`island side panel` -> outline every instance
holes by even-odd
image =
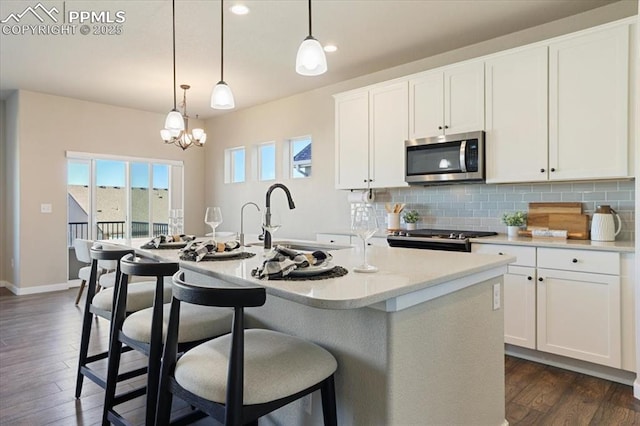
[[[338,420],[339,425],[353,425],[382,426],[389,425],[387,409],[388,341],[387,327],[389,314],[382,311],[366,308],[342,310],[331,310],[315,308],[269,295],[264,307],[247,309],[248,327],[268,328],[304,338],[320,345],[330,351],[337,359],[336,385]],[[314,392],[309,415],[304,401],[297,401],[260,419],[260,425],[323,425],[320,392]],[[187,281],[204,285],[211,283],[212,278],[196,272],[185,270]]]
[[[502,295],[502,277],[498,277],[389,315],[389,386],[388,395],[390,419],[389,424],[400,425],[416,424],[501,425],[505,422],[504,354],[503,335],[504,322],[503,309],[493,310],[493,284],[500,284]]]

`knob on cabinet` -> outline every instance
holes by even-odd
[[[527,280],[531,281],[533,278],[531,276],[527,276]]]
[[[538,281],[542,282],[544,280],[542,279],[544,278],[540,277],[539,276]]]
[[[544,167],[543,169],[542,167],[540,170],[541,173],[544,173],[545,171]]]
[[[572,259],[572,263],[578,263],[578,259],[574,258]]]

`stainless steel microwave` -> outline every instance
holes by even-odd
[[[435,137],[409,140],[405,141],[405,181],[410,184],[423,185],[443,183],[468,182],[480,182],[485,180],[485,135],[483,131],[478,131],[452,135],[444,135]]]

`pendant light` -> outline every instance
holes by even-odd
[[[174,100],[173,105],[173,109],[169,112],[165,121],[164,132],[163,137],[167,132],[172,136],[178,136],[181,131],[185,129],[183,116],[177,109],[176,79],[176,53],[175,30],[175,0],[172,0],[172,19],[173,25],[172,29],[173,45],[173,94]]]
[[[324,51],[320,43],[312,35],[312,21],[311,0],[308,0],[309,18],[309,34],[301,44],[298,50],[296,60],[296,73],[306,76],[315,76],[323,74],[327,71],[327,63]]]
[[[211,107],[215,109],[233,109],[235,105],[233,94],[230,88],[224,80],[224,15],[223,0],[220,1],[221,11],[221,60],[220,58],[221,66],[221,70],[220,72],[221,76],[220,80],[213,89],[211,97]]]

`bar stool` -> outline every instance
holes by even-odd
[[[244,329],[244,308],[262,306],[266,299],[265,289],[260,287],[250,288],[200,287],[185,283],[183,273],[177,273],[173,279],[173,294],[165,350],[163,356],[158,404],[157,425],[170,425],[170,413],[173,394],[226,425],[257,424],[257,419],[316,390],[321,389],[324,425],[337,425],[337,419],[334,378],[337,362],[329,352],[317,345],[299,338],[273,331],[261,329]],[[234,315],[232,333],[200,344],[178,358],[177,339],[180,313],[185,303],[234,308]],[[185,419],[174,419],[179,422]]]
[[[90,253],[90,248],[94,245],[94,241],[85,239],[76,238],[73,242],[76,259],[86,265],[81,267],[78,272],[78,276],[81,280],[81,284],[78,291],[75,301],[76,306],[79,302],[87,283],[90,279],[92,259]],[[97,271],[97,276],[100,276],[106,272],[105,268],[99,267]]]
[[[156,411],[162,350],[168,324],[170,304],[164,304],[161,295],[161,291],[165,277],[170,277],[179,270],[179,264],[172,262],[159,262],[149,259],[128,254],[120,260],[120,268],[122,275],[116,298],[108,364],[107,378],[103,416],[103,426],[111,423],[122,425],[129,424],[125,418],[114,409],[117,405],[146,393],[145,425],[154,425]],[[204,306],[185,304],[185,309],[181,312],[177,342],[182,350],[190,348],[206,340],[228,333],[231,329],[232,311],[228,309],[221,309]],[[123,344],[148,356],[147,386],[116,395],[116,386],[119,375],[119,366]],[[121,301],[126,293],[130,276],[155,277],[157,288],[153,307],[141,310],[126,316]]]
[[[121,274],[118,261],[124,255],[133,253],[132,249],[124,249],[118,246],[97,244],[90,249],[91,267],[84,310],[77,374],[75,397],[79,398],[81,394],[84,376],[88,378],[103,388],[107,387],[104,375],[92,368],[90,364],[108,357],[108,350],[89,356],[88,351],[91,336],[93,315],[98,316],[111,322],[114,309],[115,299],[114,295],[115,287],[106,289],[97,293],[98,271],[102,269],[99,265],[107,265],[112,261],[115,269],[114,276],[114,281],[118,281]],[[156,282],[138,282],[129,287],[126,310],[126,314],[152,306],[156,288]],[[125,380],[146,373],[146,367],[122,375],[117,380]],[[171,297],[171,287],[169,283],[164,289],[163,293],[165,300],[169,301]]]

